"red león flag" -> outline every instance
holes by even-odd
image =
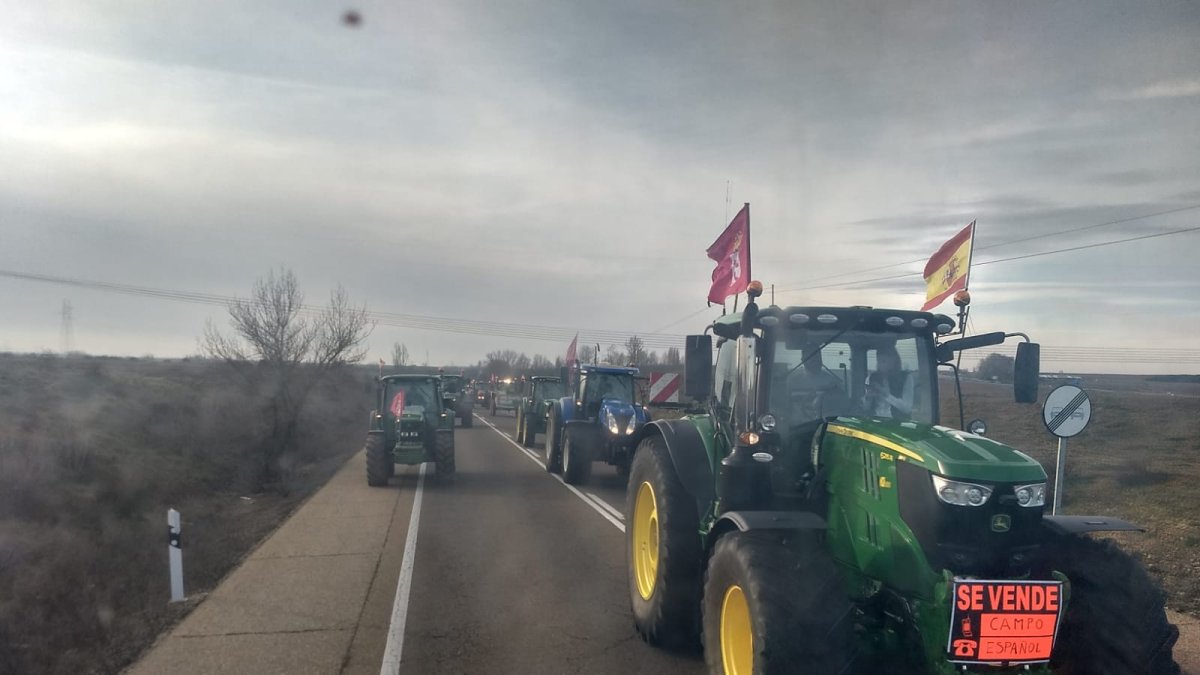
[[[737,294],[746,290],[751,278],[750,242],[749,227],[749,203],[746,203],[722,233],[707,250],[708,257],[718,263],[712,274],[712,284],[708,296],[708,303],[723,303],[728,296]]]
[[[569,346],[566,353],[565,364],[568,367],[572,367],[577,359],[577,346],[578,334],[576,334]]]
[[[393,415],[398,417],[402,415],[405,405],[405,392],[400,389],[395,395],[389,407],[389,410]]]

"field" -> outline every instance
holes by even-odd
[[[1192,383],[1150,382],[1139,376],[1083,375],[1082,385],[1092,399],[1092,421],[1086,430],[1068,441],[1066,477],[1064,481],[1063,514],[1106,515],[1128,519],[1146,528],[1146,533],[1112,534],[1125,548],[1137,552],[1168,593],[1168,605],[1179,611],[1200,615],[1200,495],[1195,488],[1200,482],[1200,385]],[[1013,404],[1011,386],[963,379],[963,395],[965,419],[982,418],[988,423],[987,435],[1022,450],[1042,463],[1052,477],[1058,441],[1044,428],[1040,405]],[[952,378],[942,378],[942,423],[958,427],[958,413]],[[1042,401],[1054,385],[1043,383],[1040,394]]]
[[[279,464],[276,480],[257,492],[255,449],[267,433],[262,393],[237,385],[222,363],[88,357],[27,356],[0,354],[0,673],[115,673],[200,598],[360,446],[372,386],[369,377],[345,371],[314,392],[301,428],[301,444]],[[185,577],[189,602],[169,606],[165,516],[169,506],[182,512]]]

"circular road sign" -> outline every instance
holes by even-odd
[[[1091,403],[1089,397],[1080,387],[1072,385],[1062,385],[1051,391],[1045,402],[1043,410],[1043,419],[1048,430],[1057,437],[1065,438],[1077,435],[1088,425],[1091,415]]]

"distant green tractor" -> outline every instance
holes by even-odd
[[[977,420],[968,425],[974,433],[939,425],[939,365],[948,366],[961,350],[992,345],[1021,334],[990,333],[949,340],[955,321],[941,314],[862,307],[756,307],[761,286],[752,286],[746,311],[723,316],[709,327],[718,340],[714,374],[711,335],[688,336],[686,384],[688,395],[705,404],[705,413],[651,423],[633,458],[626,505],[630,598],[637,631],[652,645],[703,645],[709,672],[729,675],[879,673],[1054,673],[1076,675],[1173,675],[1179,671],[1171,653],[1179,631],[1166,620],[1163,594],[1140,563],[1109,540],[1094,540],[1088,533],[1139,528],[1118,518],[1045,514],[1047,475],[1037,461],[984,435],[986,425]],[[1014,386],[1017,402],[1037,402],[1039,347],[1023,341],[1016,351]]]
[[[473,416],[474,398],[465,386],[467,380],[461,375],[449,375],[443,374],[439,376],[444,404],[457,418],[462,427],[470,429],[473,425]]]
[[[432,375],[391,375],[378,379],[377,408],[371,414],[366,444],[367,481],[369,486],[385,486],[394,472],[395,464],[414,465],[434,461],[437,477],[448,478],[455,473],[454,411],[444,406],[439,377]]]
[[[498,411],[505,410],[512,411],[515,417],[519,405],[520,397],[520,381],[510,377],[495,380],[491,388],[489,398],[489,408],[490,416],[495,417]]]
[[[534,376],[525,380],[523,394],[518,404],[516,440],[526,447],[531,447],[535,444],[537,433],[546,433],[546,425],[549,408],[558,399],[564,396],[565,389],[559,376]]]

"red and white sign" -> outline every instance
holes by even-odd
[[[650,403],[678,403],[682,379],[680,373],[669,373],[651,372],[650,377],[650,384],[649,395]]]

